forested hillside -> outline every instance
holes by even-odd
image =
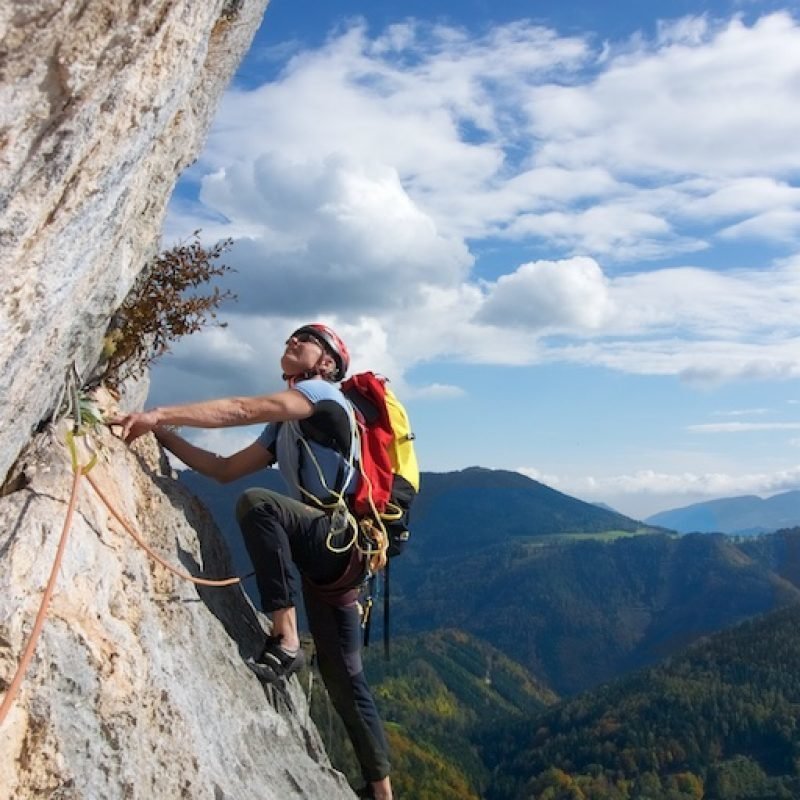
[[[422,490],[413,511],[412,538],[403,556],[392,563],[392,611],[396,634],[458,628],[494,646],[564,695],[590,688],[633,669],[653,664],[700,637],[800,598],[800,590],[784,572],[792,562],[792,540],[766,538],[744,544],[720,535],[674,536],[654,534],[609,539],[609,525],[636,527],[633,521],[566,496],[515,473],[474,469],[454,473],[423,473]],[[286,490],[276,470],[267,470],[223,487],[191,471],[180,476],[208,505],[228,539],[240,574],[251,570],[233,514],[237,496],[251,484]],[[589,527],[598,540],[582,541],[581,523]],[[379,615],[375,621],[375,637],[381,634]],[[248,580],[245,586],[254,593],[254,581]],[[574,534],[559,536],[569,527]]]
[[[483,754],[495,777],[486,796],[488,800],[508,800],[591,797],[595,800],[627,800],[635,798],[737,800],[741,798],[800,798],[800,670],[800,606],[794,605],[717,634],[665,663],[570,700],[528,721],[486,731]]]
[[[412,525],[415,536],[415,553],[428,558],[446,557],[454,551],[464,554],[506,541],[563,534],[620,532],[631,533],[647,529],[641,523],[617,513],[564,494],[519,473],[475,467],[457,472],[423,474],[420,494],[412,510]]]
[[[758,537],[741,541],[738,546],[743,552],[795,586],[800,588],[800,526],[790,529],[780,530],[771,535]]]
[[[493,648],[459,631],[446,630],[392,642],[390,662],[385,660],[379,646],[366,649],[367,670],[392,744],[395,786],[400,797],[422,800],[479,800],[489,785],[491,776],[476,745],[488,725],[504,728],[512,722],[532,718],[557,701],[556,696],[523,668]],[[317,694],[312,710],[335,765],[346,771],[354,766],[344,737],[321,696]]]
[[[677,538],[653,535],[619,539],[612,542],[584,541],[545,547],[510,543],[463,556],[455,553],[437,560],[398,560],[394,567],[392,605],[398,630],[412,632],[455,626],[491,644],[549,683],[559,694],[570,694],[594,686],[642,666],[654,664],[700,637],[800,598],[798,587],[774,573],[764,560],[748,556],[730,539],[721,535],[693,535]]]

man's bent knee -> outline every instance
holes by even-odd
[[[235,511],[236,513],[237,522],[241,523],[248,514],[255,508],[271,502],[274,494],[268,490],[261,488],[251,488],[244,491],[242,495],[238,498]]]

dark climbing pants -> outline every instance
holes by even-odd
[[[389,774],[388,748],[382,724],[364,673],[361,656],[361,635],[360,616],[356,602],[346,606],[333,606],[308,586],[304,594],[309,625],[316,647],[318,666],[333,705],[344,723],[360,764],[363,776],[368,781],[380,780]]]
[[[330,583],[343,574],[350,560],[350,552],[336,553],[325,544],[331,524],[326,514],[303,503],[273,491],[255,488],[247,490],[238,500],[236,514],[254,568],[263,610],[267,612],[295,606],[299,598],[299,580],[291,565],[295,564],[302,574],[319,584]],[[350,530],[333,537],[332,544],[335,549],[342,549],[353,534]]]
[[[254,567],[263,610],[267,612],[295,606],[298,596],[298,578],[290,566],[294,563],[306,580],[302,586],[310,630],[315,642],[319,668],[330,697],[348,732],[366,781],[380,780],[389,774],[388,748],[382,724],[364,674],[361,656],[361,632],[359,611],[355,602],[337,603],[337,598],[324,595],[324,587],[341,577],[350,563],[350,552],[335,553],[326,545],[331,523],[327,515],[300,502],[266,489],[249,489],[241,496],[237,505],[237,517]],[[344,547],[353,533],[347,532],[332,537],[334,549]]]

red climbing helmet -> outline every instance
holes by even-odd
[[[343,341],[332,328],[320,323],[312,323],[301,326],[293,332],[292,337],[305,333],[309,334],[319,341],[325,351],[333,357],[337,367],[336,373],[331,377],[337,382],[343,380],[347,373],[350,363],[349,351]]]

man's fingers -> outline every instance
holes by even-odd
[[[119,426],[121,429],[119,437],[129,444],[140,436],[152,429],[147,416],[139,413],[132,413],[124,416],[118,416],[111,419],[106,423],[112,426]]]
[[[125,416],[116,416],[106,421],[106,424],[110,427],[117,427],[121,429],[117,435],[121,439],[129,443],[130,432],[134,422],[132,415],[127,415]]]

